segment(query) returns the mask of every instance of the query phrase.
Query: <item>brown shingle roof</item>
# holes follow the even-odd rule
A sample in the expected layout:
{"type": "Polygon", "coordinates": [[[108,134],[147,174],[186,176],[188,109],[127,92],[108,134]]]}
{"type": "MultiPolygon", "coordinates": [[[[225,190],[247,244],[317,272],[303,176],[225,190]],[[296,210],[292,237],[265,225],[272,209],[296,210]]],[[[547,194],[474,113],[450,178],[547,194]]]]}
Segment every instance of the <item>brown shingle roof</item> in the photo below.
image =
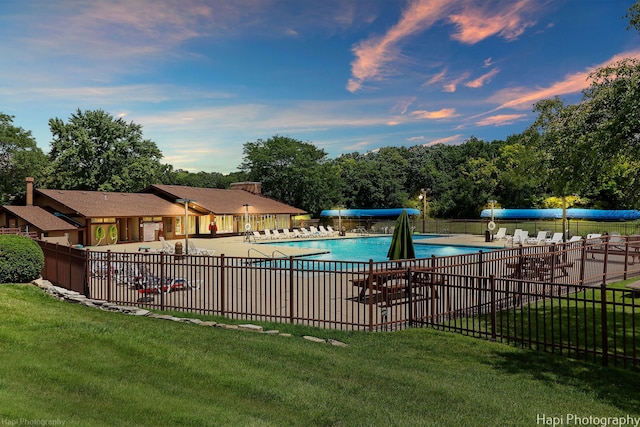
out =
{"type": "Polygon", "coordinates": [[[194,203],[209,211],[219,215],[224,214],[240,214],[245,212],[245,203],[250,205],[249,212],[253,214],[285,214],[296,215],[306,213],[304,210],[290,206],[290,205],[256,194],[243,190],[231,190],[168,185],[152,185],[144,191],[156,193],[170,199],[187,199],[194,200],[194,203]]]}
{"type": "Polygon", "coordinates": [[[100,217],[175,216],[184,215],[184,209],[178,205],[153,194],[139,193],[128,193],[106,192],[74,190],[61,190],[39,189],[35,191],[46,196],[65,206],[71,210],[85,217],[92,218],[100,217]]]}
{"type": "Polygon", "coordinates": [[[76,230],[76,227],[57,217],[38,206],[2,206],[3,209],[20,218],[44,232],[76,230]]]}

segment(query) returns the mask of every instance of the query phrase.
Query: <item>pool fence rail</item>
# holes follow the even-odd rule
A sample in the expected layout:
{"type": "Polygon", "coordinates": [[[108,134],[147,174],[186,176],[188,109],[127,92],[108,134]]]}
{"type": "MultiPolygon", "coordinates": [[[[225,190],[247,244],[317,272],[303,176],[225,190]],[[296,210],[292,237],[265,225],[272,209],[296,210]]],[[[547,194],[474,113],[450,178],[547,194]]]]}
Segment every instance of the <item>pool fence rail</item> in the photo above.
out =
{"type": "Polygon", "coordinates": [[[45,255],[43,278],[59,286],[79,292],[90,298],[122,305],[134,305],[153,310],[189,312],[235,319],[298,324],[342,330],[392,331],[415,327],[431,327],[534,349],[626,367],[639,367],[640,307],[636,293],[609,283],[640,276],[640,236],[629,236],[621,242],[604,239],[547,245],[524,246],[463,255],[383,262],[324,261],[290,257],[272,258],[169,254],[156,252],[101,252],[38,241],[45,255]]]}

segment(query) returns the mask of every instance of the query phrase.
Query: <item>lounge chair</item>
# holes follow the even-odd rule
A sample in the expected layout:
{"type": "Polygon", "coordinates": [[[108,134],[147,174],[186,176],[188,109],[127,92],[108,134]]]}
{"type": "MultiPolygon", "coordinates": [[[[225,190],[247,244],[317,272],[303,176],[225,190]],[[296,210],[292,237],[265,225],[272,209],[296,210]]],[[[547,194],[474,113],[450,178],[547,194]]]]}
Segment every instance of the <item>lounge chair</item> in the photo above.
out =
{"type": "Polygon", "coordinates": [[[501,227],[494,236],[493,239],[496,240],[502,240],[506,238],[506,234],[507,228],[505,227],[501,227]]]}
{"type": "Polygon", "coordinates": [[[509,243],[513,243],[514,239],[519,238],[520,232],[523,230],[519,229],[515,229],[513,235],[507,235],[506,238],[509,243]]]}
{"type": "Polygon", "coordinates": [[[169,254],[173,254],[175,253],[175,249],[173,245],[169,244],[164,238],[165,237],[160,236],[159,239],[163,246],[161,250],[159,251],[165,253],[169,254]]]}
{"type": "Polygon", "coordinates": [[[330,235],[335,235],[339,234],[338,232],[334,230],[331,226],[327,226],[327,230],[332,234],[330,235]]]}
{"type": "Polygon", "coordinates": [[[302,235],[299,230],[295,229],[293,229],[292,232],[294,237],[297,238],[301,238],[306,237],[302,235]]]}
{"type": "Polygon", "coordinates": [[[274,240],[275,239],[282,239],[284,236],[280,234],[278,230],[276,229],[275,228],[272,232],[274,240]]]}
{"type": "Polygon", "coordinates": [[[314,236],[310,231],[303,227],[301,227],[300,230],[303,236],[309,238],[314,237],[314,236]]]}
{"type": "Polygon", "coordinates": [[[561,232],[557,232],[553,234],[553,236],[549,239],[547,239],[545,243],[550,244],[557,244],[562,242],[563,238],[563,233],[561,232]]]}
{"type": "Polygon", "coordinates": [[[324,236],[331,236],[331,233],[323,226],[319,226],[319,232],[324,236]]]}
{"type": "Polygon", "coordinates": [[[509,239],[512,245],[520,244],[524,244],[525,243],[527,238],[528,238],[528,231],[520,229],[516,229],[513,236],[509,239]]]}
{"type": "Polygon", "coordinates": [[[310,226],[309,229],[310,233],[315,236],[318,237],[322,236],[322,233],[314,226],[310,226]]]}
{"type": "Polygon", "coordinates": [[[568,243],[572,243],[577,242],[582,240],[582,236],[576,235],[574,236],[572,236],[568,242],[568,243]]]}
{"type": "Polygon", "coordinates": [[[264,239],[263,238],[263,234],[262,236],[258,231],[253,231],[253,235],[255,241],[264,239]]]}
{"type": "Polygon", "coordinates": [[[216,252],[205,249],[201,248],[197,248],[194,242],[189,240],[188,245],[188,254],[193,255],[212,255],[216,252]]]}
{"type": "Polygon", "coordinates": [[[264,231],[264,239],[272,239],[275,237],[272,234],[270,229],[265,228],[264,231]]]}
{"type": "Polygon", "coordinates": [[[295,237],[289,230],[288,228],[284,228],[283,231],[283,238],[290,239],[295,237]]]}
{"type": "Polygon", "coordinates": [[[537,245],[545,243],[547,238],[547,231],[539,231],[536,237],[531,237],[527,238],[526,243],[532,245],[537,245]]]}

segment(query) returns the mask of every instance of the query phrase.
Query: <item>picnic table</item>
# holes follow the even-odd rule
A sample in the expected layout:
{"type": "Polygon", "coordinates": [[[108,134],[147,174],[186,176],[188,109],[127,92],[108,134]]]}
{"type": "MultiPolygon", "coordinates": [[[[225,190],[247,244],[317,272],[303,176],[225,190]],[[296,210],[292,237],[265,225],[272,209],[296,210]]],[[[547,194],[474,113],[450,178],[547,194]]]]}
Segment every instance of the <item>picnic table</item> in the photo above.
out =
{"type": "Polygon", "coordinates": [[[358,294],[357,300],[363,302],[367,300],[367,294],[370,288],[369,283],[371,280],[371,293],[368,298],[373,298],[376,303],[383,303],[388,306],[400,299],[407,297],[410,291],[416,293],[416,297],[423,297],[422,289],[428,287],[432,290],[431,294],[435,299],[436,293],[433,287],[437,284],[431,269],[388,269],[376,271],[364,277],[360,277],[352,280],[353,285],[361,288],[358,294]]]}

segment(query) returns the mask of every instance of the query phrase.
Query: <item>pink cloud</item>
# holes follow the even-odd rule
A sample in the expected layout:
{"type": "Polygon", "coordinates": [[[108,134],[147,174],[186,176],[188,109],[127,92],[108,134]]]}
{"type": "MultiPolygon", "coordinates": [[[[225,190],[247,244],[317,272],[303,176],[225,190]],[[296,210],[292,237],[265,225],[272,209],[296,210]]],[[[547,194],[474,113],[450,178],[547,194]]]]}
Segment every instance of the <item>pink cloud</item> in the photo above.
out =
{"type": "Polygon", "coordinates": [[[432,140],[429,142],[422,145],[424,146],[431,146],[439,144],[459,145],[464,142],[464,135],[460,134],[457,134],[452,136],[438,139],[432,140]]]}
{"type": "Polygon", "coordinates": [[[454,93],[457,89],[457,85],[468,79],[470,73],[466,72],[456,79],[449,82],[444,85],[443,84],[443,89],[445,92],[449,92],[454,93]]]}
{"type": "Polygon", "coordinates": [[[529,0],[521,0],[514,3],[505,3],[495,10],[477,8],[473,6],[468,7],[461,13],[449,15],[449,20],[454,23],[457,28],[457,32],[452,35],[452,38],[466,44],[474,44],[487,38],[495,35],[499,35],[507,40],[513,40],[520,36],[526,29],[534,24],[534,22],[524,20],[523,15],[529,12],[533,5],[533,2],[529,0]]]}
{"type": "Polygon", "coordinates": [[[451,3],[447,0],[415,0],[410,3],[408,8],[404,10],[399,22],[395,25],[383,36],[371,38],[361,42],[352,49],[356,59],[352,62],[352,78],[348,80],[347,89],[351,92],[359,91],[366,80],[380,80],[382,76],[388,73],[387,65],[399,57],[399,49],[398,44],[403,40],[430,27],[434,23],[440,20],[451,3]]]}
{"type": "Polygon", "coordinates": [[[592,67],[590,67],[583,71],[566,75],[564,79],[544,88],[529,89],[521,88],[506,89],[499,92],[491,99],[501,105],[493,111],[506,108],[519,109],[529,109],[538,101],[564,95],[578,93],[590,86],[589,74],[598,69],[615,63],[625,58],[634,58],[640,60],[640,50],[634,50],[621,53],[602,63],[592,67]]]}
{"type": "Polygon", "coordinates": [[[443,108],[443,109],[436,111],[417,110],[410,113],[411,116],[421,119],[444,119],[458,116],[457,115],[455,109],[449,108],[443,108]]]}
{"type": "Polygon", "coordinates": [[[492,77],[496,75],[500,70],[497,68],[493,69],[487,73],[473,80],[466,83],[465,82],[465,86],[472,88],[478,88],[482,87],[486,83],[490,81],[492,77]]]}
{"type": "Polygon", "coordinates": [[[527,114],[506,114],[502,115],[498,115],[492,116],[476,122],[476,125],[481,126],[499,126],[511,124],[515,122],[520,119],[527,117],[527,114]]]}
{"type": "Polygon", "coordinates": [[[429,86],[433,84],[439,83],[443,81],[447,73],[447,69],[445,69],[438,73],[433,76],[422,85],[424,87],[429,86]]]}

